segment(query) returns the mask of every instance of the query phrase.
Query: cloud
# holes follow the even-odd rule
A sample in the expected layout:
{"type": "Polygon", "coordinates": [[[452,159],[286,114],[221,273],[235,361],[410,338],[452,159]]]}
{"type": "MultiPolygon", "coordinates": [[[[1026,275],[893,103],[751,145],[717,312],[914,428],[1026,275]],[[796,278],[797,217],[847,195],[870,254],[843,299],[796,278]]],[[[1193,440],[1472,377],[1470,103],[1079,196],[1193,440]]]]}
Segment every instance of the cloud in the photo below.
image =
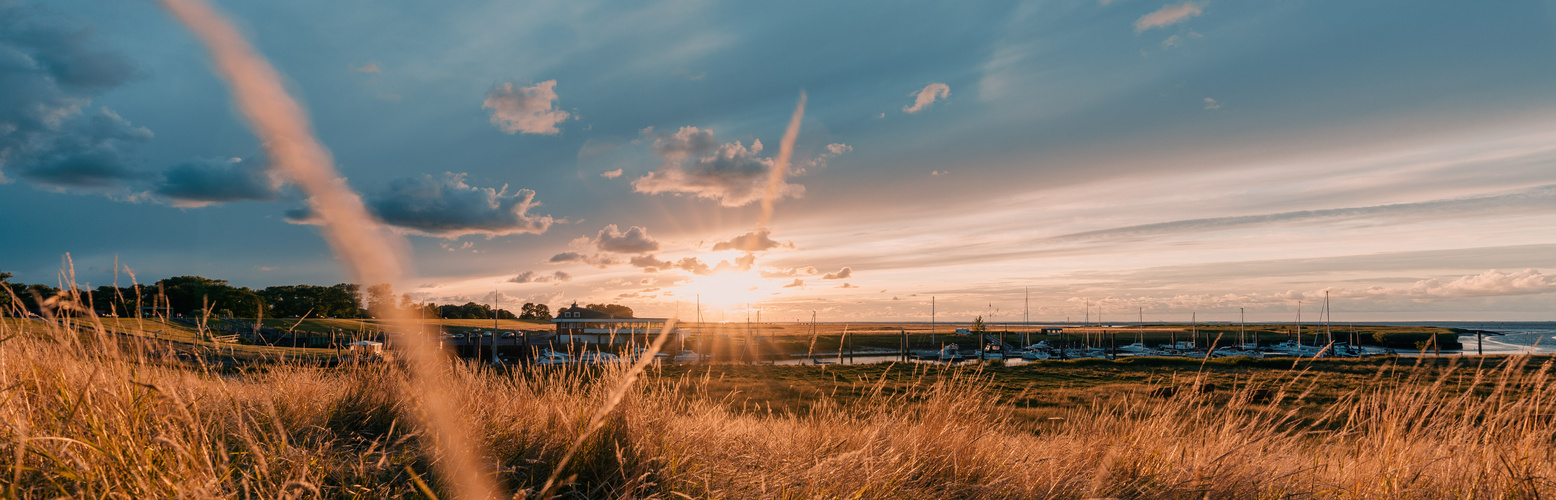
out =
{"type": "Polygon", "coordinates": [[[803,288],[805,284],[803,280],[799,279],[795,279],[794,281],[790,283],[782,286],[785,288],[803,288]]]}
{"type": "Polygon", "coordinates": [[[824,275],[822,279],[826,280],[845,279],[849,278],[853,276],[851,268],[847,267],[843,267],[837,272],[824,275]]]}
{"type": "Polygon", "coordinates": [[[595,255],[588,255],[577,252],[569,251],[556,254],[547,261],[553,263],[565,263],[574,262],[585,263],[598,268],[604,268],[621,263],[621,261],[610,256],[597,254],[595,255]]]}
{"type": "Polygon", "coordinates": [[[447,172],[439,176],[425,175],[391,181],[386,189],[365,200],[369,210],[383,222],[409,233],[450,239],[472,234],[494,236],[529,233],[536,234],[545,232],[554,221],[551,216],[533,216],[527,212],[540,204],[534,200],[535,191],[523,189],[508,194],[506,185],[501,189],[472,187],[465,182],[466,174],[447,172]]]}
{"type": "Polygon", "coordinates": [[[933,176],[940,176],[947,175],[950,173],[947,171],[935,170],[931,172],[932,177],[933,176]]]}
{"type": "MultiPolygon", "coordinates": [[[[660,194],[667,193],[714,200],[727,207],[743,206],[760,200],[767,190],[769,175],[774,163],[772,159],[760,156],[763,147],[759,139],[747,148],[742,142],[720,143],[712,131],[688,126],[674,133],[656,136],[651,148],[663,160],[657,170],[633,180],[634,191],[647,194],[660,194]]],[[[804,186],[780,181],[774,199],[803,196],[804,186]]]]}
{"type": "Polygon", "coordinates": [[[196,207],[218,203],[247,200],[268,201],[275,199],[278,194],[279,182],[267,173],[263,166],[237,158],[225,159],[197,159],[175,165],[164,171],[162,181],[153,189],[156,194],[169,198],[175,206],[196,207]]]}
{"type": "Polygon", "coordinates": [[[106,107],[86,112],[93,97],[129,81],[137,73],[132,63],[118,53],[99,48],[90,30],[71,26],[66,20],[40,9],[13,2],[0,3],[0,183],[8,173],[37,183],[59,187],[106,188],[143,176],[124,158],[130,149],[153,138],[150,130],[135,126],[106,107]]]}
{"type": "Polygon", "coordinates": [[[1509,273],[1493,269],[1479,274],[1462,276],[1447,282],[1437,279],[1429,279],[1416,282],[1409,289],[1410,295],[1423,298],[1451,298],[1539,294],[1556,292],[1556,276],[1546,275],[1534,269],[1526,269],[1509,273]]]}
{"type": "Polygon", "coordinates": [[[861,287],[859,287],[846,282],[836,288],[844,289],[859,288],[861,287]]]}
{"type": "Polygon", "coordinates": [[[810,276],[818,274],[818,270],[812,266],[788,268],[766,268],[759,271],[759,275],[764,278],[787,278],[801,276],[810,276]]]}
{"type": "Polygon", "coordinates": [[[562,271],[557,271],[549,275],[541,275],[533,271],[526,271],[506,281],[512,283],[533,283],[564,282],[569,281],[573,278],[571,275],[562,271]]]}
{"type": "Polygon", "coordinates": [[[819,169],[827,167],[830,160],[853,151],[853,147],[847,144],[839,143],[833,143],[828,145],[816,156],[808,160],[796,163],[791,170],[792,175],[802,175],[813,169],[819,169]]]}
{"type": "Polygon", "coordinates": [[[604,172],[600,174],[600,177],[608,179],[614,179],[619,177],[623,175],[623,169],[618,168],[613,170],[604,172]]]}
{"type": "Polygon", "coordinates": [[[732,261],[721,261],[717,264],[710,266],[696,257],[685,257],[675,263],[675,268],[698,275],[709,275],[732,270],[749,271],[754,265],[756,257],[752,254],[747,254],[732,261]]]}
{"type": "Polygon", "coordinates": [[[555,91],[556,80],[548,80],[529,87],[522,87],[516,90],[512,83],[505,83],[491,90],[483,103],[483,109],[491,109],[490,122],[509,134],[518,133],[548,135],[561,133],[557,126],[571,115],[567,112],[553,108],[558,97],[555,91]]]}
{"type": "Polygon", "coordinates": [[[1190,1],[1165,6],[1138,19],[1134,24],[1135,31],[1139,33],[1149,29],[1164,27],[1179,23],[1202,13],[1203,3],[1190,1]]]}
{"type": "Polygon", "coordinates": [[[1203,101],[1205,110],[1215,110],[1221,108],[1221,104],[1212,98],[1206,97],[1203,101]]]}
{"type": "Polygon", "coordinates": [[[617,225],[613,224],[604,227],[594,240],[595,247],[602,251],[616,253],[646,253],[658,250],[661,245],[648,233],[645,227],[632,226],[624,233],[620,231],[617,225]]]}
{"type": "Polygon", "coordinates": [[[947,98],[950,94],[950,90],[949,86],[943,83],[931,83],[922,89],[908,95],[916,97],[913,104],[902,108],[903,111],[911,114],[916,113],[928,107],[938,100],[947,98]]]}
{"type": "Polygon", "coordinates": [[[675,268],[676,264],[672,262],[659,260],[652,254],[632,257],[629,261],[631,265],[644,269],[645,272],[652,272],[663,271],[675,268]]]}
{"type": "Polygon", "coordinates": [[[374,74],[381,73],[380,67],[375,62],[371,62],[362,66],[348,65],[348,67],[351,71],[361,73],[370,73],[374,74]]]}
{"type": "Polygon", "coordinates": [[[771,231],[765,230],[760,230],[734,237],[730,240],[715,243],[711,251],[736,250],[751,252],[763,251],[780,247],[793,248],[793,244],[789,242],[780,242],[773,240],[769,237],[771,231]]]}

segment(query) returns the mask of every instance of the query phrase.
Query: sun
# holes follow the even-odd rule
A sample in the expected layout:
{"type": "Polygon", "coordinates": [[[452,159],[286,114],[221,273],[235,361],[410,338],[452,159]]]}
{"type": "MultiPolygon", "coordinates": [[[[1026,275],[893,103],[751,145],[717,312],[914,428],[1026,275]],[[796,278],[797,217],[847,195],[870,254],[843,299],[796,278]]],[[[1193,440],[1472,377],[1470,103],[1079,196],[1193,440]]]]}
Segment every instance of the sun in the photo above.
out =
{"type": "Polygon", "coordinates": [[[767,282],[754,272],[734,272],[726,271],[710,275],[697,277],[690,283],[680,286],[677,292],[685,300],[699,300],[705,308],[727,308],[755,303],[767,296],[761,287],[767,282]]]}

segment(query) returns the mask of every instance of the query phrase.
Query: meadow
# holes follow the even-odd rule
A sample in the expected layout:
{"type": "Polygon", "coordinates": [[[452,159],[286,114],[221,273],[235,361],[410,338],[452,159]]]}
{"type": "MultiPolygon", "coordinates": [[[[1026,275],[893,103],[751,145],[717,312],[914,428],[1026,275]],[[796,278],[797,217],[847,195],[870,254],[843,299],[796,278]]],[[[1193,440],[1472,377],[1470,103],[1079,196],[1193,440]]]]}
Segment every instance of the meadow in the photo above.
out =
{"type": "MultiPolygon", "coordinates": [[[[992,363],[950,367],[916,363],[811,366],[717,365],[653,366],[610,407],[627,367],[493,368],[450,359],[444,368],[463,432],[472,437],[491,477],[517,498],[534,498],[553,475],[565,480],[549,496],[568,498],[1536,498],[1555,494],[1556,389],[1550,384],[1551,359],[1524,357],[1427,357],[1372,360],[1135,359],[1074,361],[1015,366],[992,363]],[[597,432],[583,432],[601,408],[609,408],[597,432]]],[[[294,356],[228,366],[178,354],[200,342],[198,331],[181,333],[189,343],[172,342],[173,325],[156,323],[137,333],[126,323],[86,317],[60,322],[13,318],[0,322],[0,483],[12,498],[449,498],[439,472],[444,456],[412,419],[421,401],[397,362],[361,362],[327,366],[294,356]]]]}

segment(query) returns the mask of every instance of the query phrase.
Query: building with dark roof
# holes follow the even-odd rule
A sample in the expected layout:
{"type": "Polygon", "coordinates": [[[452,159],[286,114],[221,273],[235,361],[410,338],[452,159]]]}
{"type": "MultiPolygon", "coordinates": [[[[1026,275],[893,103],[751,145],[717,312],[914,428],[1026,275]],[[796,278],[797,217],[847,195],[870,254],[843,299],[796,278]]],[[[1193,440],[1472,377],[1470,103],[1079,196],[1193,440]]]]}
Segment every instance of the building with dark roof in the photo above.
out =
{"type": "MultiPolygon", "coordinates": [[[[610,344],[626,345],[633,344],[644,344],[652,342],[665,327],[668,321],[666,318],[639,318],[593,310],[578,306],[576,302],[569,307],[556,312],[552,321],[556,326],[556,340],[565,343],[610,344]]],[[[669,341],[679,340],[679,331],[671,331],[669,341]]]]}

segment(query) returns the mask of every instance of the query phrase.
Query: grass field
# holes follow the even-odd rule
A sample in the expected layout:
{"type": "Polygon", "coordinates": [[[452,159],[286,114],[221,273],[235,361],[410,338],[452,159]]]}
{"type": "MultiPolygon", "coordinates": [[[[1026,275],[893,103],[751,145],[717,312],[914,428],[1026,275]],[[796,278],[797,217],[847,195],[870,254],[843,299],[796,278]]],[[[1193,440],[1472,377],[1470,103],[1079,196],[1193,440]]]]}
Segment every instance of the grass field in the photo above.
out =
{"type": "MultiPolygon", "coordinates": [[[[1429,358],[1367,360],[1139,359],[1073,361],[1010,366],[994,363],[951,367],[913,363],[811,366],[701,365],[652,367],[606,415],[598,432],[582,434],[586,422],[613,399],[625,367],[496,370],[450,360],[448,390],[491,473],[505,490],[532,496],[553,472],[570,479],[557,493],[566,498],[1535,498],[1556,494],[1556,392],[1550,382],[1551,359],[1522,357],[1429,358]],[[560,458],[575,445],[578,452],[565,464],[560,458]]],[[[0,321],[0,381],[0,485],[14,498],[420,498],[449,495],[440,476],[441,451],[412,423],[420,401],[395,363],[348,363],[330,367],[284,359],[269,347],[247,346],[266,361],[224,368],[176,355],[179,346],[202,346],[198,331],[176,324],[142,321],[145,331],[114,333],[132,321],[74,321],[81,328],[14,318],[0,321]]],[[[810,337],[793,330],[769,337],[810,337]]],[[[860,338],[893,336],[881,330],[860,338]]]]}

